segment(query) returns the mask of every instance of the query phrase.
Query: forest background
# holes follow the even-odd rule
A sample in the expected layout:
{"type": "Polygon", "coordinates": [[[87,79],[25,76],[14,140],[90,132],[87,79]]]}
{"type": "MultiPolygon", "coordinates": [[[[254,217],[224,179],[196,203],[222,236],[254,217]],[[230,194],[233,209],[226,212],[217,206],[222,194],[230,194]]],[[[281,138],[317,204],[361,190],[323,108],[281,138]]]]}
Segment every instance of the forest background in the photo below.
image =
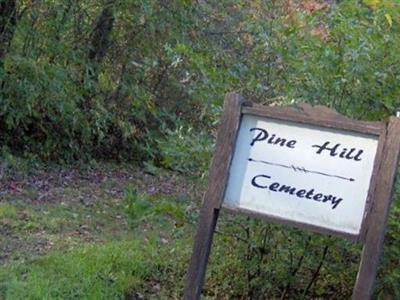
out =
{"type": "MultiPolygon", "coordinates": [[[[267,105],[287,105],[299,102],[326,105],[349,117],[362,120],[378,120],[396,114],[400,109],[400,2],[372,0],[356,1],[285,1],[131,0],[41,0],[0,0],[0,245],[0,298],[11,299],[180,299],[203,190],[225,94],[234,91],[253,101],[267,105]]],[[[342,299],[350,297],[360,255],[360,245],[245,218],[222,216],[223,220],[213,249],[204,296],[210,299],[266,299],[319,298],[342,299]]],[[[378,299],[400,299],[400,203],[395,199],[391,213],[383,260],[375,292],[378,299]]]]}

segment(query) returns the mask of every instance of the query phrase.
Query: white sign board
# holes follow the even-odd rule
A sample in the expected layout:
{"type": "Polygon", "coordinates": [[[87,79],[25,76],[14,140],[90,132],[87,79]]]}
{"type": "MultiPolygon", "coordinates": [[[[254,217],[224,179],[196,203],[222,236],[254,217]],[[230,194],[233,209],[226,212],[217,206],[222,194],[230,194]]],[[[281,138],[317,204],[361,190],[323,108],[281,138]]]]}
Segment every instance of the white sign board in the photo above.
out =
{"type": "Polygon", "coordinates": [[[354,235],[359,234],[363,218],[378,142],[377,137],[353,132],[275,120],[248,115],[243,115],[236,142],[235,150],[230,169],[228,183],[224,198],[223,207],[235,210],[253,212],[271,217],[320,227],[354,235]]]}

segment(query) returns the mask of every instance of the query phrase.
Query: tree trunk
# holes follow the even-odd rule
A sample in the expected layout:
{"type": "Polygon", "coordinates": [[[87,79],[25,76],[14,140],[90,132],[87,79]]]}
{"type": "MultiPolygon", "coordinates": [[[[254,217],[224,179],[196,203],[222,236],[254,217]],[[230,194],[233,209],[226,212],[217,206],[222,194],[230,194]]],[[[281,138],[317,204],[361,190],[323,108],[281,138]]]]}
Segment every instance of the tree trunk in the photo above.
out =
{"type": "Polygon", "coordinates": [[[0,0],[0,64],[4,58],[7,53],[8,48],[13,37],[14,33],[15,26],[17,22],[17,5],[16,0],[0,0]]]}
{"type": "Polygon", "coordinates": [[[0,0],[0,64],[4,58],[7,53],[9,45],[13,37],[14,32],[17,19],[17,9],[16,0],[0,0]]]}
{"type": "Polygon", "coordinates": [[[88,54],[89,61],[100,63],[105,55],[110,42],[110,35],[113,27],[114,19],[114,14],[112,5],[107,5],[102,11],[96,22],[92,33],[91,42],[91,47],[88,54]]]}

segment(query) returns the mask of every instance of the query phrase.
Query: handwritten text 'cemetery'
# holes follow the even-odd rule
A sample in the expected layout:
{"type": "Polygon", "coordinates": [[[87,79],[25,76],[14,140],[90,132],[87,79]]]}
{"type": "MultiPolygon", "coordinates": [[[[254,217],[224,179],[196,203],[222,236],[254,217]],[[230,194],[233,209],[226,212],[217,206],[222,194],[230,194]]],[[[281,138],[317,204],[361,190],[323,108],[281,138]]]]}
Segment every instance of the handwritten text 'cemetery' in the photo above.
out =
{"type": "MultiPolygon", "coordinates": [[[[260,174],[253,177],[251,181],[252,186],[261,189],[265,189],[273,192],[289,194],[298,198],[303,198],[324,203],[332,204],[331,205],[334,210],[344,199],[334,195],[317,192],[314,188],[310,189],[303,189],[275,182],[271,176],[266,174],[260,174]]],[[[324,143],[311,145],[311,149],[315,152],[316,155],[326,155],[340,159],[351,160],[357,162],[362,161],[362,155],[364,151],[360,149],[343,147],[340,143],[334,143],[330,141],[325,141],[324,143]]],[[[255,135],[250,144],[251,148],[257,143],[266,143],[282,147],[286,147],[290,149],[295,149],[297,141],[296,140],[279,137],[275,134],[269,134],[268,131],[262,128],[251,128],[249,132],[255,132],[255,135]]],[[[290,169],[302,171],[308,173],[313,173],[318,175],[331,177],[348,181],[355,181],[355,179],[333,174],[326,173],[316,170],[308,170],[303,167],[298,167],[291,165],[287,165],[268,161],[249,158],[248,162],[265,163],[263,164],[273,165],[290,169]]]]}

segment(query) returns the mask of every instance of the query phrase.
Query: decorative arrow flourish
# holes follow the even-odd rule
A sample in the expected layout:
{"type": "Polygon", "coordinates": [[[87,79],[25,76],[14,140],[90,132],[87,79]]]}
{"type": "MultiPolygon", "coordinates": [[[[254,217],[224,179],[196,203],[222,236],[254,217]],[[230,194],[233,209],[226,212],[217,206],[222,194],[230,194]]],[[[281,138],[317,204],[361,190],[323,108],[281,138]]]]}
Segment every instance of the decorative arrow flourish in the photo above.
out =
{"type": "Polygon", "coordinates": [[[269,165],[278,166],[289,169],[291,169],[296,172],[298,171],[306,173],[311,173],[329,177],[333,177],[336,178],[353,182],[355,180],[354,178],[350,178],[338,175],[330,174],[318,171],[310,170],[305,169],[304,167],[300,167],[292,165],[288,165],[277,163],[270,162],[261,160],[257,160],[250,158],[249,157],[248,161],[262,163],[269,165]]]}

